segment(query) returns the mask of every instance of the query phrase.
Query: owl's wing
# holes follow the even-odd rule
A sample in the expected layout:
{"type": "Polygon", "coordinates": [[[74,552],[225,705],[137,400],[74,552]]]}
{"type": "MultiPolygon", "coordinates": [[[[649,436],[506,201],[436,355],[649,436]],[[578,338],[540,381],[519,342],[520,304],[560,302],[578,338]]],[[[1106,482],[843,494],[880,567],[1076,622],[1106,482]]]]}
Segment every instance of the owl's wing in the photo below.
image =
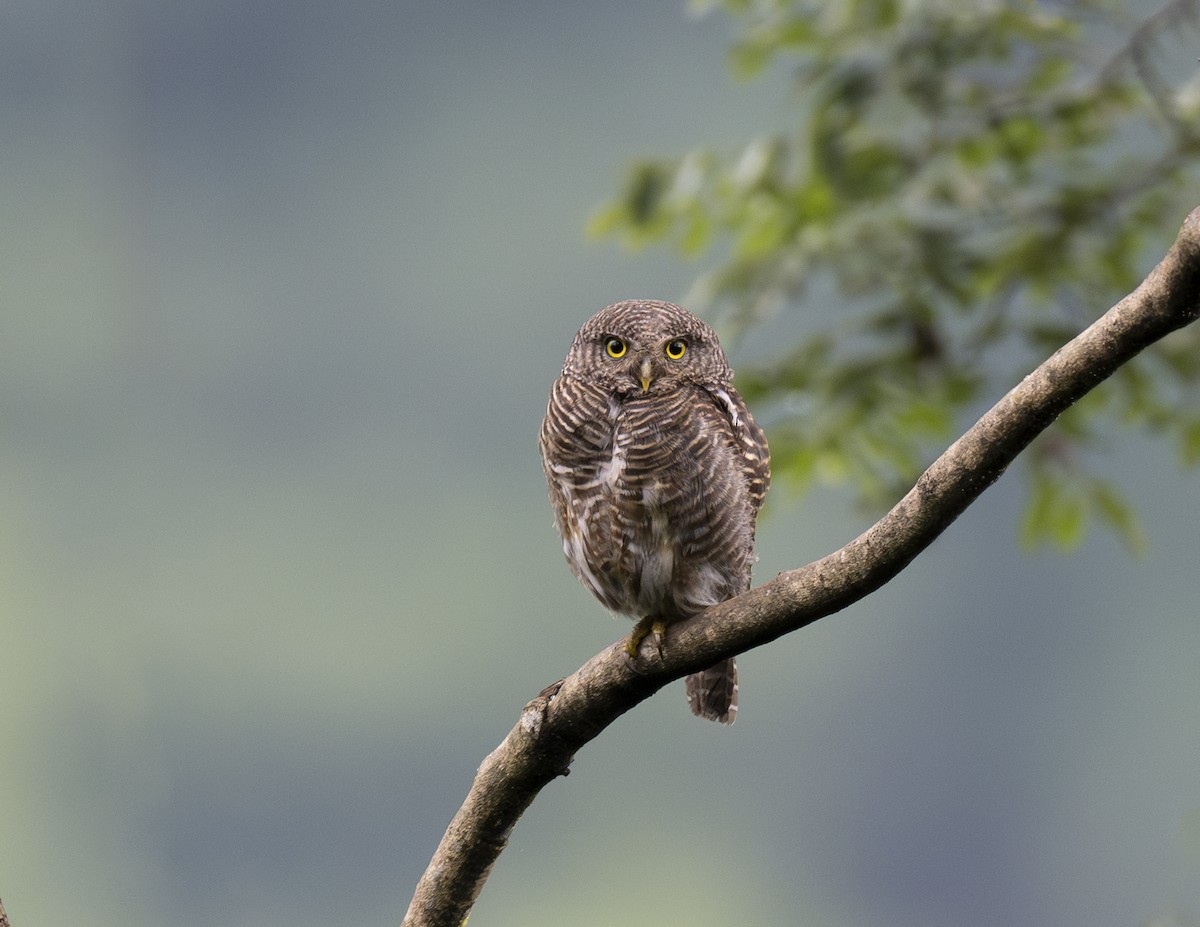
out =
{"type": "Polygon", "coordinates": [[[571,477],[577,485],[586,484],[594,478],[596,469],[613,442],[612,413],[609,407],[609,394],[600,388],[566,375],[554,381],[545,417],[539,433],[539,444],[546,476],[571,477]]]}
{"type": "Polygon", "coordinates": [[[539,446],[551,504],[564,541],[581,544],[586,522],[596,500],[605,494],[603,465],[613,458],[614,435],[608,394],[604,389],[564,374],[553,384],[546,414],[539,433],[539,446]]]}
{"type": "Polygon", "coordinates": [[[733,439],[740,453],[740,460],[755,512],[760,508],[771,482],[770,456],[766,436],[751,414],[739,393],[730,385],[709,390],[727,416],[731,426],[733,439]]]}
{"type": "Polygon", "coordinates": [[[539,435],[539,444],[549,497],[568,562],[576,576],[610,609],[620,612],[622,600],[614,593],[612,581],[605,582],[598,565],[619,554],[621,544],[613,542],[612,525],[613,508],[605,502],[610,488],[605,466],[612,467],[614,438],[609,393],[597,387],[565,375],[554,383],[539,435]]]}

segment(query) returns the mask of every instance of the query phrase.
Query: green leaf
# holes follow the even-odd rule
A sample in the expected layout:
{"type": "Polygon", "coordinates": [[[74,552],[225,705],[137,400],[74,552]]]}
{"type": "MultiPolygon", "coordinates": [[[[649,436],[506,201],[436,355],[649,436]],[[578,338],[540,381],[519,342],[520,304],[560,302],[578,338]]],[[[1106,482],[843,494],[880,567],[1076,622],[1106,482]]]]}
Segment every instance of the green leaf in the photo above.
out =
{"type": "Polygon", "coordinates": [[[1052,515],[1049,524],[1049,537],[1060,549],[1069,550],[1078,546],[1084,535],[1089,511],[1083,499],[1071,492],[1062,492],[1056,495],[1051,510],[1052,515]]]}
{"type": "Polygon", "coordinates": [[[744,80],[750,79],[758,75],[770,60],[772,53],[772,49],[753,43],[746,42],[734,45],[730,51],[728,60],[731,71],[737,77],[744,80]]]}
{"type": "Polygon", "coordinates": [[[611,203],[605,205],[594,211],[587,221],[585,231],[588,236],[594,238],[601,238],[610,236],[616,232],[624,225],[627,214],[623,204],[611,203]]]}
{"type": "Polygon", "coordinates": [[[773,197],[761,194],[752,197],[746,204],[742,228],[735,245],[737,255],[742,258],[755,258],[763,256],[778,248],[788,231],[788,218],[780,203],[773,197]]]}
{"type": "Polygon", "coordinates": [[[936,402],[916,400],[897,415],[896,422],[901,430],[915,436],[945,437],[949,434],[951,424],[947,407],[936,402]]]}
{"type": "Polygon", "coordinates": [[[679,249],[686,257],[696,257],[707,249],[712,239],[713,230],[710,218],[702,210],[692,210],[689,215],[679,239],[679,249]]]}
{"type": "Polygon", "coordinates": [[[1180,430],[1180,458],[1183,466],[1190,468],[1200,465],[1200,419],[1193,419],[1185,424],[1180,430]]]}
{"type": "Polygon", "coordinates": [[[1043,468],[1038,468],[1033,475],[1030,500],[1027,504],[1021,527],[1021,543],[1026,550],[1031,550],[1045,543],[1049,543],[1065,551],[1076,548],[1084,536],[1089,514],[1085,499],[1076,488],[1060,478],[1055,478],[1043,468]]]}
{"type": "Polygon", "coordinates": [[[1035,475],[1030,490],[1030,495],[1025,507],[1020,528],[1020,540],[1022,547],[1028,551],[1040,545],[1050,533],[1049,526],[1052,520],[1051,511],[1053,503],[1053,489],[1044,477],[1035,475]]]}
{"type": "Polygon", "coordinates": [[[635,166],[631,172],[624,200],[628,213],[628,220],[635,225],[646,225],[656,216],[669,185],[668,173],[660,163],[644,162],[635,166]]]}
{"type": "Polygon", "coordinates": [[[1097,480],[1093,483],[1091,498],[1101,519],[1112,528],[1130,551],[1136,555],[1144,555],[1147,549],[1147,542],[1138,517],[1112,486],[1102,481],[1097,480]]]}

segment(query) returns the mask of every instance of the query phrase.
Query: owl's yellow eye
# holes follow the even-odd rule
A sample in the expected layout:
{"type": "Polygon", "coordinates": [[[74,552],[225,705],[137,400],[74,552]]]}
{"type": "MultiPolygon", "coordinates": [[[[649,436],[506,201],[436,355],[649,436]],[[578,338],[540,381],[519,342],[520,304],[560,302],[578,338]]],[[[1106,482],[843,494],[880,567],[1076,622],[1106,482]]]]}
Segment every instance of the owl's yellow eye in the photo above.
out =
{"type": "Polygon", "coordinates": [[[627,344],[619,338],[615,337],[608,337],[605,342],[606,353],[613,358],[620,358],[625,355],[627,351],[627,344]]]}
{"type": "Polygon", "coordinates": [[[666,345],[665,352],[670,359],[677,360],[683,357],[686,352],[687,347],[686,342],[682,339],[675,339],[666,345]]]}

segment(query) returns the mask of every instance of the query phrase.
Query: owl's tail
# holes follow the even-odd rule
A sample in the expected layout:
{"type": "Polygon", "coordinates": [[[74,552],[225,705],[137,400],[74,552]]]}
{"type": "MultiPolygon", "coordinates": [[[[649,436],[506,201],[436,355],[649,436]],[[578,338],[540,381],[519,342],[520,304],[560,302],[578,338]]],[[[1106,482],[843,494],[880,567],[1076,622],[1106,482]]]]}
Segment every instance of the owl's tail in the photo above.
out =
{"type": "Polygon", "coordinates": [[[692,712],[702,718],[730,725],[735,721],[738,707],[738,676],[735,660],[730,658],[703,671],[687,676],[685,680],[687,699],[692,712]]]}

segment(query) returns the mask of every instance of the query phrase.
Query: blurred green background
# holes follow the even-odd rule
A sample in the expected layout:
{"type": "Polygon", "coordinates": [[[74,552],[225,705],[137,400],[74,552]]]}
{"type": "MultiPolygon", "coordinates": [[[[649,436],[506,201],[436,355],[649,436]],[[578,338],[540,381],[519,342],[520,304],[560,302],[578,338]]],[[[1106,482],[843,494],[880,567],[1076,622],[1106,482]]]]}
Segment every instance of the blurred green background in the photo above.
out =
{"type": "MultiPolygon", "coordinates": [[[[779,93],[731,82],[723,58],[733,28],[721,15],[691,20],[681,3],[115,3],[15,0],[0,9],[0,232],[5,256],[0,305],[0,894],[15,925],[394,924],[476,768],[536,692],[627,631],[570,577],[552,527],[534,442],[547,391],[577,326],[601,305],[630,296],[681,299],[699,269],[660,253],[632,256],[582,237],[588,213],[615,192],[631,157],[738,142],[788,117],[779,93]]],[[[521,822],[474,911],[473,925],[950,925],[1194,923],[1200,915],[1200,693],[1195,484],[1162,449],[1114,438],[1110,469],[1145,520],[1150,554],[1139,560],[1099,532],[1075,555],[1019,553],[1020,480],[1005,478],[899,579],[856,607],[742,659],[742,714],[732,730],[696,722],[675,685],[630,714],[579,755],[570,777],[551,784],[521,822]]],[[[839,547],[868,523],[839,492],[798,499],[781,489],[769,498],[760,540],[759,580],[839,547]]]]}

